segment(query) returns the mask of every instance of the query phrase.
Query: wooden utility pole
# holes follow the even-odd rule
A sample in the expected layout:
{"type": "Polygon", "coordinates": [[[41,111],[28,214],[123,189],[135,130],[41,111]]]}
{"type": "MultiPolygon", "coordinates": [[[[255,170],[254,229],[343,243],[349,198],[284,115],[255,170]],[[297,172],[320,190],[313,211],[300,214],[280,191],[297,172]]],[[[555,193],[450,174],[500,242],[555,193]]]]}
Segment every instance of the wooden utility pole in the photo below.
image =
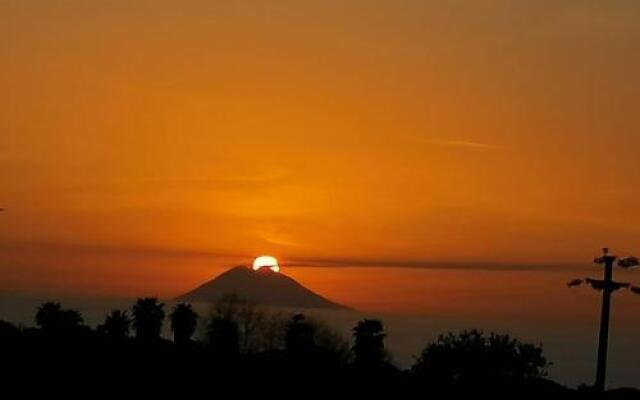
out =
{"type": "Polygon", "coordinates": [[[633,257],[619,258],[610,254],[608,248],[604,248],[602,256],[595,258],[594,262],[603,266],[604,270],[604,275],[602,280],[588,278],[582,279],[573,279],[567,283],[568,287],[575,287],[587,282],[594,290],[602,291],[602,300],[600,326],[598,342],[598,347],[596,373],[596,377],[594,387],[597,392],[604,392],[606,387],[606,376],[609,330],[611,311],[612,292],[624,288],[630,289],[634,294],[640,294],[640,287],[633,286],[629,283],[617,282],[613,281],[613,268],[616,261],[618,266],[627,269],[640,265],[640,259],[633,257]]]}
{"type": "Polygon", "coordinates": [[[601,315],[599,335],[599,343],[598,347],[595,389],[599,392],[604,392],[605,388],[607,363],[608,343],[610,319],[611,299],[611,295],[614,289],[613,274],[613,267],[616,257],[608,253],[608,248],[604,248],[602,257],[596,259],[596,262],[602,263],[604,267],[603,293],[602,298],[601,315]]]}

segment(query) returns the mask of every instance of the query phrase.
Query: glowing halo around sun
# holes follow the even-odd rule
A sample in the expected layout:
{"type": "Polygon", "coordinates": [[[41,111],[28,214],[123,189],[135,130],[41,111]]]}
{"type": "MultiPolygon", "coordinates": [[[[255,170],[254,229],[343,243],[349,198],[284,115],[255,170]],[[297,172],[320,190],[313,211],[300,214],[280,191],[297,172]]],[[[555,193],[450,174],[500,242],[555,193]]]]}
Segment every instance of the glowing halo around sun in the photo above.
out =
{"type": "Polygon", "coordinates": [[[274,272],[279,272],[280,270],[277,259],[271,256],[259,256],[254,260],[252,268],[255,272],[256,271],[264,267],[269,268],[274,272]]]}

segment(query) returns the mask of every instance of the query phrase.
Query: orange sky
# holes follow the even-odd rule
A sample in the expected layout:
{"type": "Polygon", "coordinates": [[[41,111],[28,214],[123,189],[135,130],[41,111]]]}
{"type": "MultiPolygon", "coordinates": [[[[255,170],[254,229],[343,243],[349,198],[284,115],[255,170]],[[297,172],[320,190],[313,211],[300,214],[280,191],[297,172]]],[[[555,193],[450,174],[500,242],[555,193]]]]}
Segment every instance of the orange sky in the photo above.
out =
{"type": "Polygon", "coordinates": [[[558,4],[554,1],[236,1],[15,1],[0,2],[0,206],[8,209],[0,215],[0,280],[13,290],[36,290],[49,279],[81,285],[84,278],[108,292],[130,292],[139,285],[168,294],[209,273],[206,255],[249,258],[262,252],[297,262],[312,260],[318,264],[502,265],[578,264],[588,260],[605,244],[622,253],[637,251],[640,240],[640,122],[637,109],[640,97],[640,5],[632,1],[583,1],[558,4]],[[131,258],[115,266],[112,252],[131,258]]]}

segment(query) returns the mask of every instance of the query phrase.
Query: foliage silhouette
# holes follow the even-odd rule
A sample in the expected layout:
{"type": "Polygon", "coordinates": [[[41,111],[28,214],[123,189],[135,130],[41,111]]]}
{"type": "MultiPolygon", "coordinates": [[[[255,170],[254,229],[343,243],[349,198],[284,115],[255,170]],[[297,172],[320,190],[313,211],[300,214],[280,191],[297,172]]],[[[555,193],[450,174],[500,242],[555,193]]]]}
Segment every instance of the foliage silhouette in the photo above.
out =
{"type": "Polygon", "coordinates": [[[298,355],[304,355],[309,353],[315,347],[314,336],[314,327],[305,320],[305,316],[302,314],[295,314],[287,323],[285,338],[285,350],[298,355]]]}
{"type": "Polygon", "coordinates": [[[240,352],[239,345],[239,331],[237,323],[230,319],[222,317],[213,317],[209,323],[207,329],[208,344],[212,352],[220,357],[229,358],[237,356],[240,352]]]}
{"type": "Polygon", "coordinates": [[[76,330],[82,326],[83,319],[79,311],[70,309],[63,309],[60,303],[52,302],[47,302],[39,306],[36,313],[35,318],[36,325],[49,334],[58,335],[68,334],[76,330]]]}
{"type": "Polygon", "coordinates": [[[170,315],[171,329],[174,335],[174,342],[178,344],[184,344],[189,343],[196,330],[198,315],[192,308],[191,304],[181,303],[176,305],[170,315]]]}
{"type": "Polygon", "coordinates": [[[129,336],[131,321],[126,311],[116,310],[112,310],[105,318],[105,322],[97,327],[98,332],[112,339],[119,340],[125,339],[129,336]]]}
{"type": "Polygon", "coordinates": [[[10,347],[14,343],[20,339],[21,333],[20,329],[8,321],[0,320],[0,348],[5,347],[10,347]]]}
{"type": "MultiPolygon", "coordinates": [[[[171,312],[171,325],[177,340],[172,342],[161,338],[160,331],[164,317],[163,305],[154,298],[139,299],[132,308],[136,338],[129,338],[127,332],[131,322],[126,312],[115,310],[107,315],[104,322],[95,329],[83,325],[79,311],[63,309],[58,303],[45,303],[38,308],[36,316],[37,328],[21,328],[0,320],[0,350],[9,372],[36,382],[65,382],[71,377],[74,382],[92,383],[94,388],[105,382],[119,382],[114,388],[125,382],[151,396],[149,385],[153,382],[164,382],[154,388],[174,384],[184,394],[184,388],[196,387],[195,382],[207,382],[213,378],[217,388],[237,390],[254,388],[284,397],[287,393],[300,395],[300,391],[290,390],[292,385],[314,388],[314,392],[340,393],[361,397],[388,395],[397,398],[419,395],[436,398],[458,394],[472,395],[508,393],[520,397],[560,396],[564,398],[597,398],[590,388],[572,390],[545,379],[549,365],[540,347],[522,342],[507,335],[485,334],[475,330],[441,336],[426,347],[410,370],[402,371],[391,364],[385,348],[386,335],[381,321],[369,319],[360,320],[352,330],[352,346],[339,334],[325,324],[300,313],[288,314],[269,311],[236,296],[231,296],[214,305],[206,325],[206,340],[202,343],[191,340],[196,324],[195,311],[187,304],[176,305],[171,312]],[[287,385],[273,385],[286,380],[287,385]]],[[[612,390],[606,398],[637,398],[638,390],[612,390]]]]}
{"type": "Polygon", "coordinates": [[[498,382],[503,383],[541,380],[546,377],[550,364],[544,356],[541,347],[523,343],[507,335],[490,334],[486,335],[477,330],[467,330],[457,334],[451,333],[439,336],[436,341],[428,345],[423,351],[412,368],[413,374],[434,385],[457,385],[461,383],[477,385],[494,385],[498,382]]]}
{"type": "Polygon", "coordinates": [[[357,323],[353,330],[354,346],[353,344],[354,363],[357,368],[368,369],[376,369],[385,365],[387,360],[385,351],[384,340],[386,336],[382,322],[378,320],[369,319],[365,319],[357,323]]]}
{"type": "Polygon", "coordinates": [[[145,341],[151,341],[159,339],[165,315],[164,308],[164,304],[158,302],[157,298],[146,297],[148,298],[139,298],[133,307],[133,324],[136,334],[136,338],[145,341]]]}
{"type": "Polygon", "coordinates": [[[218,327],[224,329],[230,336],[233,330],[237,330],[238,346],[239,353],[251,353],[260,351],[264,348],[262,339],[265,328],[268,324],[266,313],[253,302],[234,294],[230,294],[221,298],[215,303],[210,316],[211,321],[217,321],[218,327]]]}

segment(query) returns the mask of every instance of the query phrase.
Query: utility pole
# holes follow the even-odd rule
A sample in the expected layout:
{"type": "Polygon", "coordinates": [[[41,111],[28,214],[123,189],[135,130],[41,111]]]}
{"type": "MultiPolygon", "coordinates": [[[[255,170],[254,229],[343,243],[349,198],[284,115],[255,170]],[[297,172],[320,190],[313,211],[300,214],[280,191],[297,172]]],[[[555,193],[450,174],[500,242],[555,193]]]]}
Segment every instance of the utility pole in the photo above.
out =
{"type": "Polygon", "coordinates": [[[608,254],[608,248],[603,248],[603,256],[595,260],[596,262],[600,261],[604,266],[604,286],[602,298],[601,313],[597,359],[597,363],[595,387],[598,392],[604,392],[605,388],[608,348],[608,342],[610,319],[611,298],[613,282],[613,264],[617,257],[608,254]]]}
{"type": "Polygon", "coordinates": [[[602,300],[596,371],[596,377],[594,387],[596,391],[601,393],[605,391],[606,383],[607,356],[608,350],[609,329],[611,312],[611,296],[614,291],[624,288],[630,289],[637,294],[639,288],[631,286],[631,283],[613,282],[613,267],[616,260],[618,261],[618,266],[625,268],[631,268],[639,265],[640,263],[636,257],[628,257],[619,259],[615,256],[610,254],[608,248],[604,248],[602,256],[595,258],[594,262],[603,266],[604,270],[603,280],[592,279],[590,278],[572,280],[568,284],[569,287],[577,286],[583,283],[587,283],[594,289],[602,292],[602,300]]]}

